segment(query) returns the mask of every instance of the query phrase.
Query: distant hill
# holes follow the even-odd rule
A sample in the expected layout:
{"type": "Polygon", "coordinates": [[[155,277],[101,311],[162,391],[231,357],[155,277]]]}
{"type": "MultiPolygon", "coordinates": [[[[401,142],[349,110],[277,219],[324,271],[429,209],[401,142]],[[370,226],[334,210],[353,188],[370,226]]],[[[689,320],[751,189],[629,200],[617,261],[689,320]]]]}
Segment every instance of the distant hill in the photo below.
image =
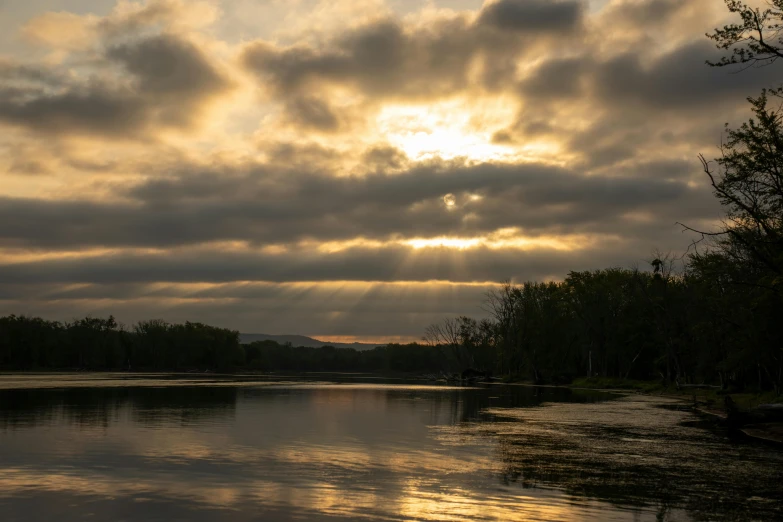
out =
{"type": "Polygon", "coordinates": [[[372,349],[379,346],[385,346],[385,344],[347,343],[335,343],[322,341],[305,336],[299,335],[279,335],[257,334],[250,334],[240,333],[240,342],[244,344],[259,341],[271,340],[283,345],[289,341],[293,347],[313,347],[317,348],[325,346],[333,346],[336,348],[352,348],[359,351],[372,349]]]}

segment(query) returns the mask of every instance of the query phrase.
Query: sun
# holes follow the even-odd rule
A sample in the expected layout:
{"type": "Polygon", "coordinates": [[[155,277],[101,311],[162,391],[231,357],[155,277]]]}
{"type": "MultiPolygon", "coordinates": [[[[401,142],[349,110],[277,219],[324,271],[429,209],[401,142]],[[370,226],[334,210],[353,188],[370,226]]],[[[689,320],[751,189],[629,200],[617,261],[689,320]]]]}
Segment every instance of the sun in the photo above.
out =
{"type": "MultiPolygon", "coordinates": [[[[508,158],[514,155],[515,149],[511,145],[492,143],[493,126],[477,128],[474,111],[462,103],[452,102],[442,102],[428,105],[389,105],[380,110],[377,120],[377,128],[382,137],[392,145],[400,149],[412,160],[423,160],[436,157],[447,159],[460,157],[477,161],[487,161],[508,158]]],[[[507,115],[500,115],[501,120],[507,115]]]]}

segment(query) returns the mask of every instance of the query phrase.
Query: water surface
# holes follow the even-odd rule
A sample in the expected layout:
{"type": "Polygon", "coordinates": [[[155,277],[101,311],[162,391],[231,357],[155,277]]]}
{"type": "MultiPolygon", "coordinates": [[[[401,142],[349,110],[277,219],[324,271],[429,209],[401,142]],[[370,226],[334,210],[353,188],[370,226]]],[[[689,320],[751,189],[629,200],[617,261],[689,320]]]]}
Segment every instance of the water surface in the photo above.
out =
{"type": "Polygon", "coordinates": [[[783,518],[783,452],[709,428],[674,400],[521,386],[449,387],[348,376],[287,377],[99,374],[7,375],[0,375],[0,518],[4,521],[105,521],[470,520],[656,521],[661,520],[774,520],[783,518]]]}

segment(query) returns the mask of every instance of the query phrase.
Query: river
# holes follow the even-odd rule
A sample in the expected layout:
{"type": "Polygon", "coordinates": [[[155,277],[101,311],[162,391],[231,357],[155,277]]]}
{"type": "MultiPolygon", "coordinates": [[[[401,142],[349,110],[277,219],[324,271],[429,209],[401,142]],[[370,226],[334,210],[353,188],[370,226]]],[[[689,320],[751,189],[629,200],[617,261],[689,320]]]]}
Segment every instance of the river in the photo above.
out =
{"type": "Polygon", "coordinates": [[[0,374],[0,519],[4,521],[284,521],[305,520],[442,521],[479,520],[614,521],[783,520],[783,450],[739,438],[708,425],[674,399],[550,388],[503,385],[461,387],[441,386],[352,375],[253,376],[104,374],[0,374]]]}

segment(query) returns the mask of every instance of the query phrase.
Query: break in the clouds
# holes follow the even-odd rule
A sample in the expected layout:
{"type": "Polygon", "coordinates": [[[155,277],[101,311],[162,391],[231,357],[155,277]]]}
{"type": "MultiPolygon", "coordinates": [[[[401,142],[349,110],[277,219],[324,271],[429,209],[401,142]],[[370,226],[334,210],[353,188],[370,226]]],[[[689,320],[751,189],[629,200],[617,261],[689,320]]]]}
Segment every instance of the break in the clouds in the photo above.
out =
{"type": "Polygon", "coordinates": [[[427,324],[446,315],[480,315],[482,295],[501,279],[559,279],[572,270],[643,264],[654,249],[683,251],[692,240],[675,221],[708,227],[721,213],[701,173],[696,154],[718,152],[723,124],[747,118],[745,98],[780,81],[773,67],[737,73],[704,65],[719,55],[703,34],[728,20],[720,0],[437,0],[246,2],[235,0],[40,0],[0,5],[0,313],[26,313],[66,319],[79,314],[114,314],[127,323],[145,317],[209,322],[242,330],[371,339],[419,337],[427,324]]]}

